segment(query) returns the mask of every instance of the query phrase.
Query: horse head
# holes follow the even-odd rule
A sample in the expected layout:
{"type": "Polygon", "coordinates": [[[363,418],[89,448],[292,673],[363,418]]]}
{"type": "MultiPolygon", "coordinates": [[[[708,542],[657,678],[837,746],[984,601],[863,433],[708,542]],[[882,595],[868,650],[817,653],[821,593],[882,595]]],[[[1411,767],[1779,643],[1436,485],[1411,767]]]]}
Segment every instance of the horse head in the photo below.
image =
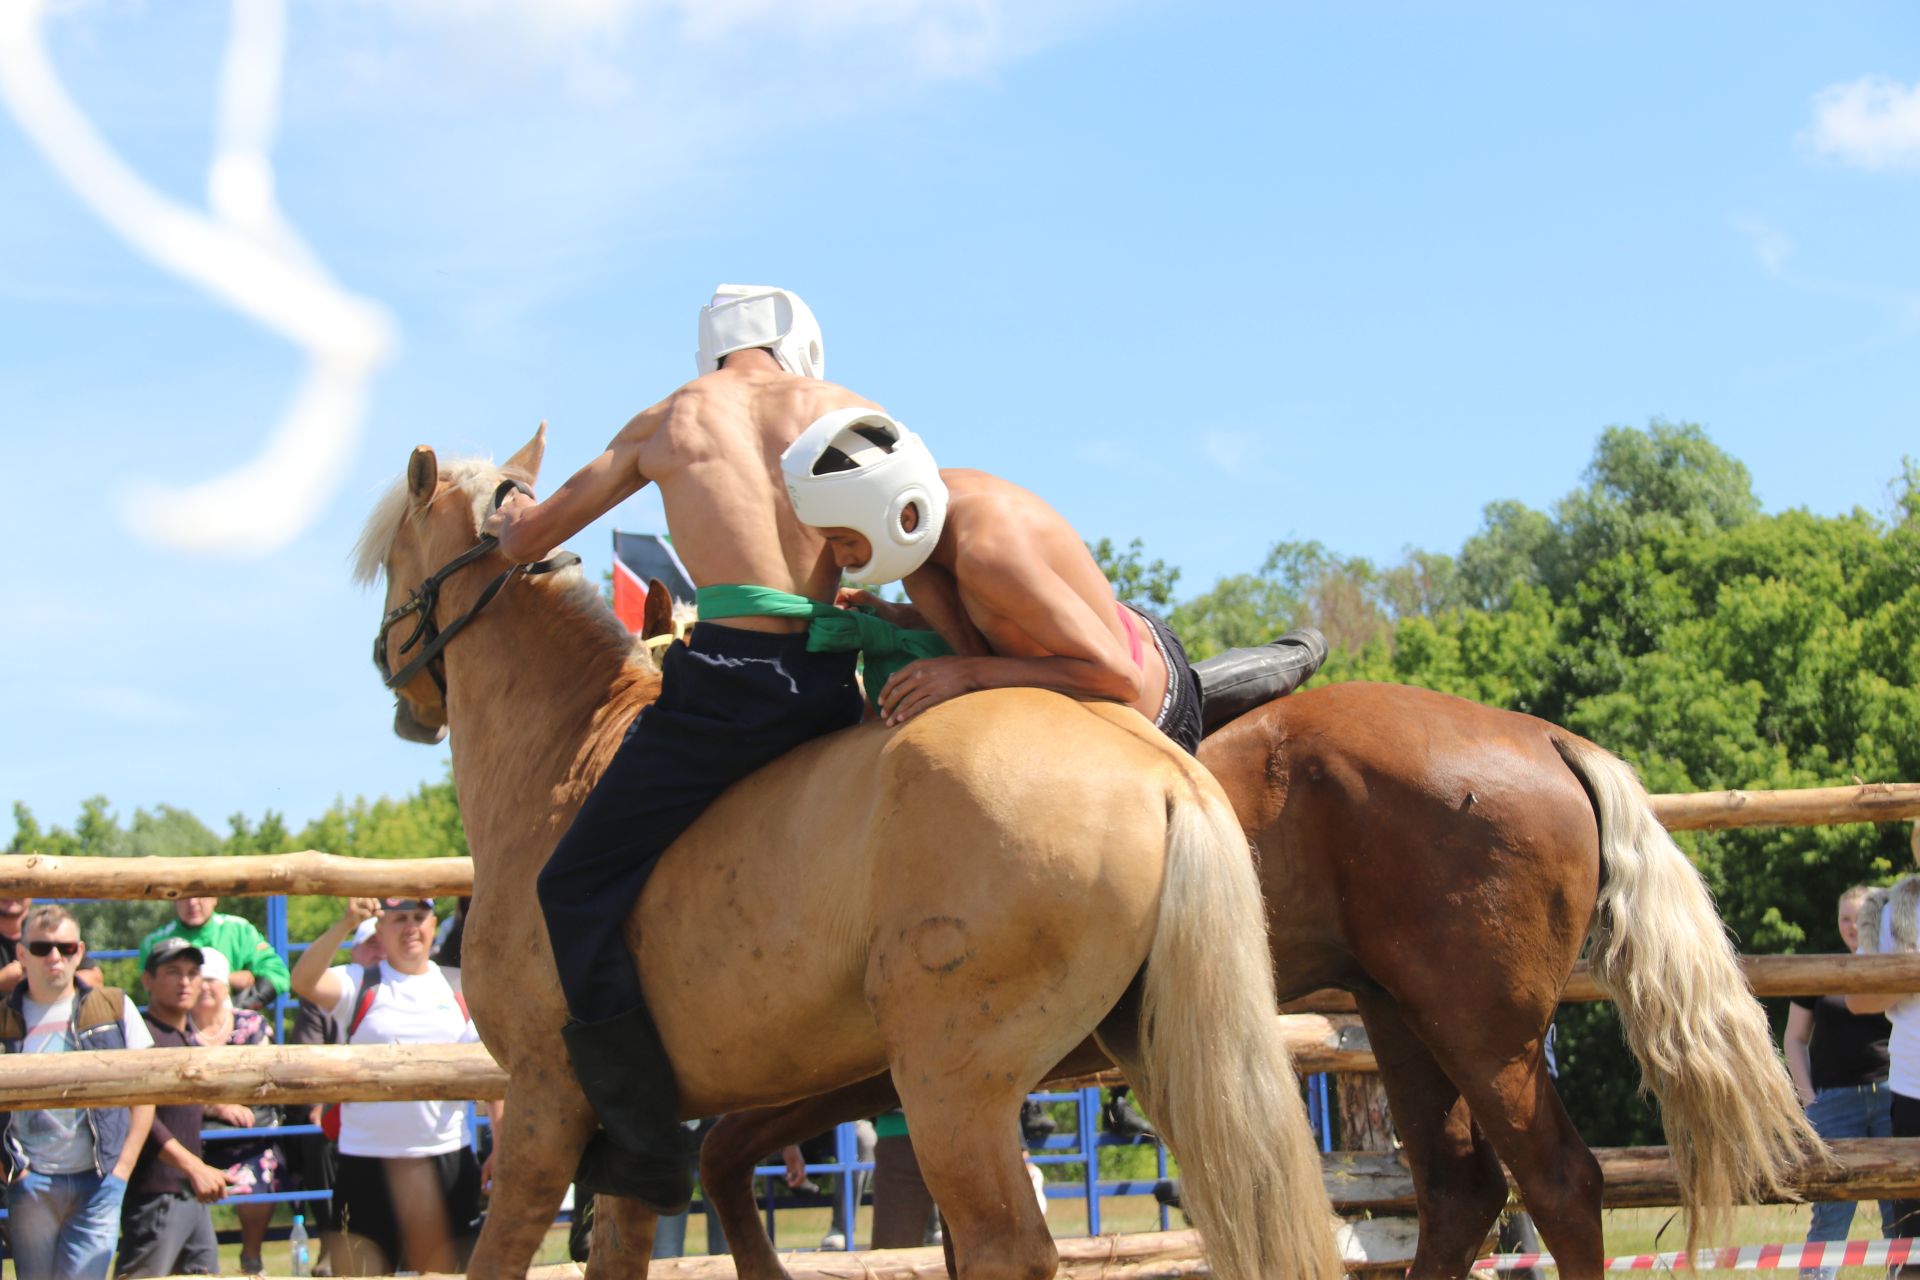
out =
{"type": "Polygon", "coordinates": [[[487,514],[509,484],[529,487],[537,477],[544,453],[545,423],[502,467],[484,460],[464,459],[441,463],[434,450],[424,444],[413,449],[404,474],[378,503],[356,548],[356,580],[368,583],[384,575],[383,621],[375,640],[374,663],[396,695],[394,732],[405,740],[434,745],[446,737],[448,722],[444,668],[438,651],[514,571],[481,530],[487,514]],[[440,585],[467,566],[497,561],[495,581],[480,603],[455,620],[438,616],[440,585]]]}

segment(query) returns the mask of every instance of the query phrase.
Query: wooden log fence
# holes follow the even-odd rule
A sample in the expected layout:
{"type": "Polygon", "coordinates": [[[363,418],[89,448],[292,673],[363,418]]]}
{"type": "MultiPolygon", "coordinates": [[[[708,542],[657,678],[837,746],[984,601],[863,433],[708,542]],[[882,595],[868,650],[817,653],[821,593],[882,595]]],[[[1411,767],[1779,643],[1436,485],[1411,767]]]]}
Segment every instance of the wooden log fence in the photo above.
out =
{"type": "MultiPolygon", "coordinates": [[[[102,899],[175,899],[187,896],[337,895],[379,896],[412,893],[465,896],[472,892],[473,867],[471,858],[364,860],[310,850],[274,855],[126,858],[66,857],[36,853],[0,858],[0,896],[56,896],[102,899]]],[[[1702,830],[1886,822],[1920,818],[1920,783],[1874,783],[1780,791],[1730,791],[1650,796],[1656,815],[1670,830],[1702,830]]]]}

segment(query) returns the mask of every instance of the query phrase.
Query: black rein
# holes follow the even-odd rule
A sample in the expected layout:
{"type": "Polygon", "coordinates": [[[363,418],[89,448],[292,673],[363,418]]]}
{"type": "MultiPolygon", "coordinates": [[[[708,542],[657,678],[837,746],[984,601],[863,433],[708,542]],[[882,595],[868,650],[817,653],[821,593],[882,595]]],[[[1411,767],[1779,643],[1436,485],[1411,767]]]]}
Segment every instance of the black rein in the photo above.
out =
{"type": "MultiPolygon", "coordinates": [[[[469,610],[442,628],[435,621],[439,590],[450,576],[498,549],[498,538],[484,533],[476,544],[434,572],[409,594],[408,600],[385,615],[374,641],[374,662],[387,688],[396,690],[411,682],[424,668],[431,674],[444,699],[447,687],[441,667],[432,665],[444,649],[515,576],[545,574],[581,563],[579,555],[567,551],[538,562],[514,565],[491,580],[469,610]],[[419,644],[420,650],[397,672],[391,671],[385,643],[389,631],[409,615],[417,613],[420,619],[399,651],[403,656],[419,644]]],[[[516,490],[533,497],[530,488],[518,480],[503,480],[494,494],[492,508],[497,511],[508,494],[516,490]]]]}

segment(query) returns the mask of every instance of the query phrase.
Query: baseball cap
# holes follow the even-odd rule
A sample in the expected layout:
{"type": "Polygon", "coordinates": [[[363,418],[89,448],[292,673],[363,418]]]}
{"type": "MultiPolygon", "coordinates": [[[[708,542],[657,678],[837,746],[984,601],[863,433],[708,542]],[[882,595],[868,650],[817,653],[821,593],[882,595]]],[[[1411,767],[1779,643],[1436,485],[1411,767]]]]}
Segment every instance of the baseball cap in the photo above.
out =
{"type": "Polygon", "coordinates": [[[401,910],[426,910],[430,912],[434,910],[434,898],[399,898],[390,897],[380,899],[382,911],[401,910]]]}
{"type": "Polygon", "coordinates": [[[205,964],[205,956],[202,950],[184,938],[175,936],[162,939],[154,944],[143,966],[145,972],[153,974],[162,963],[172,960],[186,958],[201,966],[205,964]]]}
{"type": "Polygon", "coordinates": [[[375,936],[377,921],[374,917],[369,917],[358,925],[352,937],[350,945],[359,945],[368,942],[375,936]]]}

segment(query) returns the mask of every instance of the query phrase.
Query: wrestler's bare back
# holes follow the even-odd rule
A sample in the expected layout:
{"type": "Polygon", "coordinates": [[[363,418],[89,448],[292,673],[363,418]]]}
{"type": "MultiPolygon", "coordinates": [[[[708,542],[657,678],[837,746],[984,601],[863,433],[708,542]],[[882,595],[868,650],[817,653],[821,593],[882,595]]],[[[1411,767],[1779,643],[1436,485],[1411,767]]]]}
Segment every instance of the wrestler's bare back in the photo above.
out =
{"type": "MultiPolygon", "coordinates": [[[[764,586],[831,602],[840,575],[819,532],[797,521],[785,494],[779,456],[817,417],[841,407],[878,407],[835,384],[785,373],[762,351],[731,356],[720,370],[696,379],[628,422],[599,456],[536,507],[508,508],[499,522],[503,550],[515,559],[537,558],[649,483],[659,486],[675,550],[697,586],[740,584],[764,586]],[[530,518],[533,529],[512,527],[530,518]]],[[[803,619],[737,618],[725,625],[770,632],[793,632],[806,627],[803,619]]]]}
{"type": "MultiPolygon", "coordinates": [[[[1047,609],[1050,628],[1077,620],[1083,627],[1097,628],[1114,651],[1130,655],[1132,647],[1110,583],[1075,530],[1055,509],[1029,490],[989,473],[966,469],[942,469],[949,492],[948,526],[952,530],[951,569],[913,575],[907,581],[910,595],[936,629],[946,633],[952,625],[944,595],[949,597],[994,655],[1010,657],[1049,657],[1057,651],[1033,635],[1036,620],[1024,615],[1047,609]],[[1012,594],[997,605],[972,584],[1004,577],[1003,567],[1019,559],[1044,565],[1072,597],[1012,594]],[[1060,616],[1070,608],[1085,618],[1069,620],[1060,616]]],[[[1142,689],[1132,705],[1150,720],[1157,716],[1167,683],[1167,668],[1151,638],[1140,632],[1142,689]]],[[[945,636],[959,652],[979,651],[962,636],[945,636]]]]}

